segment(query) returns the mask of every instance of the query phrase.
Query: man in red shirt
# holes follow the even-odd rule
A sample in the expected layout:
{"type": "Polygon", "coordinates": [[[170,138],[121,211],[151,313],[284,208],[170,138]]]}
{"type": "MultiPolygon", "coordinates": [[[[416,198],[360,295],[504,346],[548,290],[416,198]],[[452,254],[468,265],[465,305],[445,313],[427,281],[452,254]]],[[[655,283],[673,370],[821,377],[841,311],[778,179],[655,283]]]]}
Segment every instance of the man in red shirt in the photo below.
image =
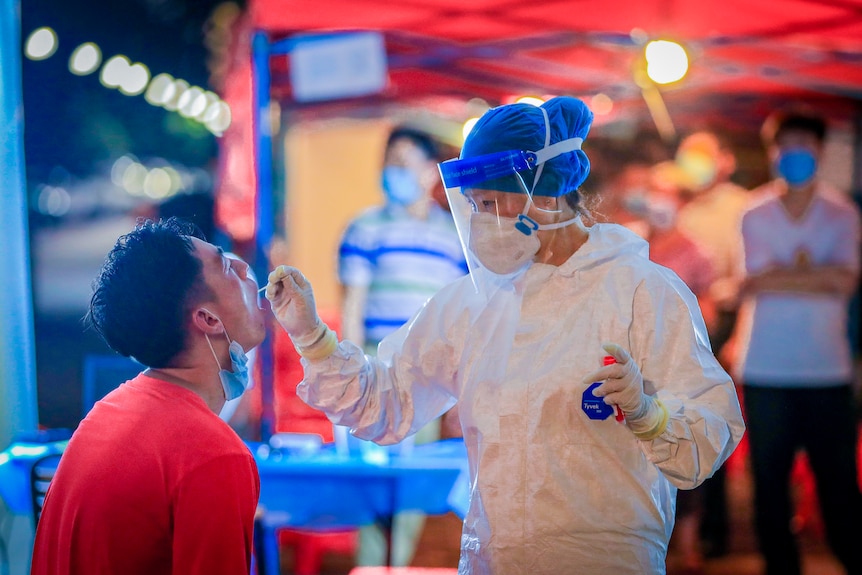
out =
{"type": "Polygon", "coordinates": [[[267,311],[260,307],[256,283],[248,276],[248,265],[203,240],[195,227],[173,219],[161,223],[146,221],[118,240],[97,277],[87,319],[111,348],[142,363],[148,368],[97,403],[73,434],[48,491],[37,530],[31,571],[33,575],[100,574],[145,575],[249,574],[254,516],[259,494],[259,480],[254,459],[245,444],[218,416],[226,400],[240,396],[248,382],[245,352],[263,341],[267,311]]]}

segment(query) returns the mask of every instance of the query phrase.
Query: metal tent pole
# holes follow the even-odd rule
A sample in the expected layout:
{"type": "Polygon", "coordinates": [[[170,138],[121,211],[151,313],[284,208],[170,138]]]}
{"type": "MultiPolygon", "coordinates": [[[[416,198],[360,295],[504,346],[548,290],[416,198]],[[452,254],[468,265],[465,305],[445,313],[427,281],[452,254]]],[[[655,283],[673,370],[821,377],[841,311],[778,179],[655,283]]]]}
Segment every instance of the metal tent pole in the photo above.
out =
{"type": "Polygon", "coordinates": [[[9,444],[16,433],[35,430],[38,421],[35,379],[35,359],[27,208],[23,148],[23,110],[21,80],[20,4],[18,0],[0,0],[0,113],[0,269],[4,273],[3,285],[0,291],[0,450],[9,444]]]}
{"type": "MultiPolygon", "coordinates": [[[[265,33],[255,32],[252,43],[252,63],[254,111],[253,119],[254,127],[254,153],[257,184],[256,205],[256,222],[254,268],[259,279],[263,282],[270,272],[269,253],[273,235],[272,145],[270,115],[270,43],[265,33]]],[[[262,398],[261,429],[261,441],[267,442],[274,432],[275,421],[274,408],[274,339],[271,330],[267,330],[265,340],[258,349],[258,360],[261,364],[261,392],[262,398]]]]}

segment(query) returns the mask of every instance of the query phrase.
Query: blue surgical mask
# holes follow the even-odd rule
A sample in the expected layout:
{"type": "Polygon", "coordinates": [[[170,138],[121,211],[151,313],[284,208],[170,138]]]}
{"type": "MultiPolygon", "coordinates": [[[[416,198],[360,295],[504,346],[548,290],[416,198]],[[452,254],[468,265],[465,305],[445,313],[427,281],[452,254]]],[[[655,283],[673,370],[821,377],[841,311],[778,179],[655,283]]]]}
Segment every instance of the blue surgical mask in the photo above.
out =
{"type": "Polygon", "coordinates": [[[817,160],[814,154],[806,148],[796,148],[789,148],[782,151],[776,160],[775,167],[778,174],[783,179],[792,187],[802,187],[813,179],[817,170],[817,160]]]}
{"type": "Polygon", "coordinates": [[[383,168],[382,179],[382,186],[386,197],[389,202],[393,204],[405,206],[413,204],[421,198],[423,191],[419,181],[414,172],[408,168],[401,166],[387,166],[383,168]]]}
{"type": "Polygon", "coordinates": [[[213,354],[219,367],[219,376],[223,389],[225,398],[227,401],[240,397],[249,386],[248,359],[241,345],[235,341],[231,341],[225,330],[225,335],[230,343],[229,348],[229,353],[231,361],[231,370],[222,369],[220,363],[208,336],[205,336],[213,354]]]}

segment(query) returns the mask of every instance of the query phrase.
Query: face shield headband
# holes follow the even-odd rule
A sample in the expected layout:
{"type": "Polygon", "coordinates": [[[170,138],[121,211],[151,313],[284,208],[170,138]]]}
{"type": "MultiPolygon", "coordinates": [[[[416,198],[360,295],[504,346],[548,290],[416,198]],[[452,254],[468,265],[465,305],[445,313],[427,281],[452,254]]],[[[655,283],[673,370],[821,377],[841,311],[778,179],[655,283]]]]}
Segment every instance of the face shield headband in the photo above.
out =
{"type": "Polygon", "coordinates": [[[513,150],[462,159],[452,159],[439,164],[440,172],[445,187],[465,189],[481,187],[483,182],[507,176],[518,175],[521,171],[537,169],[532,188],[524,192],[531,196],[541,175],[545,162],[561,154],[581,149],[583,138],[571,138],[546,147],[536,152],[513,150]]]}
{"type": "Polygon", "coordinates": [[[536,151],[512,150],[468,158],[447,160],[439,165],[444,187],[448,189],[458,188],[462,190],[479,187],[484,182],[514,174],[527,195],[531,197],[543,171],[545,162],[562,154],[581,149],[583,138],[570,138],[550,145],[550,123],[547,110],[539,106],[542,113],[545,127],[545,136],[543,149],[536,151]],[[531,189],[527,191],[519,172],[533,169],[537,170],[531,189]]]}

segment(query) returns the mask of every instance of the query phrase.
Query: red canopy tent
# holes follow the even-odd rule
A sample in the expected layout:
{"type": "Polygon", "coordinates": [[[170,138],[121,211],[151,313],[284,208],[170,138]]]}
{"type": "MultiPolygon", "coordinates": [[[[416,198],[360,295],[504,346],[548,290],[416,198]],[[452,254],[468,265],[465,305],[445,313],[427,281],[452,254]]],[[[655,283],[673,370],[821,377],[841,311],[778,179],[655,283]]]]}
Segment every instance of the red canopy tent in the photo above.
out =
{"type": "MultiPolygon", "coordinates": [[[[407,99],[436,94],[484,98],[494,104],[514,94],[568,94],[586,96],[601,92],[624,105],[630,103],[643,110],[640,89],[632,77],[646,39],[672,38],[687,47],[692,61],[691,72],[685,81],[665,92],[676,113],[698,113],[711,107],[709,101],[736,95],[859,97],[862,92],[862,3],[858,0],[703,0],[696,2],[681,0],[560,0],[525,2],[510,0],[436,0],[390,2],[386,0],[324,0],[313,2],[290,0],[251,0],[248,8],[252,27],[265,33],[270,40],[324,31],[375,30],[384,33],[391,81],[379,98],[407,99]]],[[[273,96],[290,106],[290,86],[286,73],[287,58],[274,57],[271,62],[273,96]]]]}
{"type": "MultiPolygon", "coordinates": [[[[862,0],[641,0],[542,0],[530,3],[511,0],[400,0],[250,0],[232,52],[233,64],[223,91],[234,112],[234,124],[226,138],[245,130],[244,146],[251,144],[251,36],[259,33],[256,50],[258,97],[278,100],[284,110],[317,114],[337,114],[345,108],[389,101],[421,101],[431,97],[482,98],[494,106],[518,95],[573,95],[587,99],[601,92],[614,102],[613,113],[596,121],[650,121],[650,113],[635,77],[642,61],[643,44],[649,39],[673,39],[687,48],[691,70],[684,80],[660,90],[672,121],[680,127],[710,118],[741,126],[755,126],[778,101],[808,100],[834,114],[853,115],[862,96],[862,0]],[[288,55],[294,39],[314,34],[374,30],[384,36],[389,80],[384,90],[371,96],[301,104],[292,97],[288,55]]],[[[250,238],[254,229],[250,219],[242,223],[232,217],[239,237],[250,238]]]]}

